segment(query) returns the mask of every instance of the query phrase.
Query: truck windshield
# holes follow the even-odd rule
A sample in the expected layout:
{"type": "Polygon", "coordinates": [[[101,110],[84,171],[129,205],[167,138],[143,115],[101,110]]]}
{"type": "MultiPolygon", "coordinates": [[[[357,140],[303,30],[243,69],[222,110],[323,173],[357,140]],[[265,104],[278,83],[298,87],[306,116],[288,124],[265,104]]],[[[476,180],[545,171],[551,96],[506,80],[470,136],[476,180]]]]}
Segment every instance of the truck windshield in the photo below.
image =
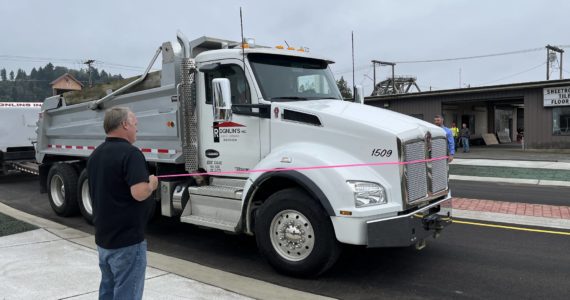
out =
{"type": "Polygon", "coordinates": [[[321,60],[308,58],[276,55],[257,53],[252,53],[247,56],[264,99],[271,101],[298,101],[324,99],[335,99],[342,100],[342,98],[335,81],[328,67],[328,62],[321,60]]]}

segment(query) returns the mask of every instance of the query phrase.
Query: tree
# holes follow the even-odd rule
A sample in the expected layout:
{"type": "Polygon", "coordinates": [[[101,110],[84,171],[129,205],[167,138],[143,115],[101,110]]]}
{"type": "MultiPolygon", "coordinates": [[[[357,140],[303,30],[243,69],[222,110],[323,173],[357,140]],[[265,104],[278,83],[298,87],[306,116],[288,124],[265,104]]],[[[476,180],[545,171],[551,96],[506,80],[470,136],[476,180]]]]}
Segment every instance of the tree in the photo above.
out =
{"type": "Polygon", "coordinates": [[[14,70],[10,71],[9,75],[10,81],[14,81],[15,75],[14,76],[14,71],[12,71],[14,70]]]}
{"type": "Polygon", "coordinates": [[[0,77],[2,81],[7,81],[7,73],[5,68],[2,68],[0,71],[0,77]]]}
{"type": "Polygon", "coordinates": [[[348,84],[346,80],[342,77],[340,79],[336,81],[338,87],[340,91],[343,98],[347,99],[351,99],[353,98],[352,91],[348,86],[348,84]]]}
{"type": "Polygon", "coordinates": [[[38,79],[37,76],[38,76],[38,72],[35,67],[31,70],[30,77],[30,79],[34,79],[32,80],[38,79]]]}
{"type": "Polygon", "coordinates": [[[25,71],[21,69],[18,69],[15,79],[18,80],[25,80],[27,79],[27,75],[25,71]]]}

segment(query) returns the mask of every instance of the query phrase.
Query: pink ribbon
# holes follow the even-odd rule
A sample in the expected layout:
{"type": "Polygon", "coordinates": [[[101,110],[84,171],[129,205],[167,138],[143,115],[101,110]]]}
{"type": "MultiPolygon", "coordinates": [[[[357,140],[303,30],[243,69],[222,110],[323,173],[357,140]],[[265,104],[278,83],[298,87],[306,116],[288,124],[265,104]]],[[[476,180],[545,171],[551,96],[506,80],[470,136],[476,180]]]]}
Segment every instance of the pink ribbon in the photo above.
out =
{"type": "Polygon", "coordinates": [[[372,163],[350,164],[344,164],[324,166],[297,167],[287,168],[258,169],[252,170],[234,171],[212,172],[197,173],[183,174],[178,174],[155,176],[160,179],[165,178],[182,177],[193,176],[216,175],[233,175],[240,174],[257,173],[272,172],[295,171],[317,170],[320,169],[345,168],[352,167],[377,166],[392,165],[404,165],[437,161],[447,159],[448,155],[436,158],[410,161],[406,162],[384,162],[372,163]]]}

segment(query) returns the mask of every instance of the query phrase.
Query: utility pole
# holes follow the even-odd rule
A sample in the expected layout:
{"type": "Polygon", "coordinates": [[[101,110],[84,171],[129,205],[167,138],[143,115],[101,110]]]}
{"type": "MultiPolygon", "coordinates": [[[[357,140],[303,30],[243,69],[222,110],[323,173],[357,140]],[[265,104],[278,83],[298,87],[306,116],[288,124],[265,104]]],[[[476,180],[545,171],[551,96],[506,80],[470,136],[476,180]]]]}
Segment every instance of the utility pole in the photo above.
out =
{"type": "Polygon", "coordinates": [[[550,51],[556,52],[560,53],[560,72],[559,79],[563,79],[563,56],[564,50],[554,46],[548,45],[545,47],[547,50],[547,69],[546,80],[549,80],[550,72],[550,51]]]}
{"type": "Polygon", "coordinates": [[[392,88],[395,94],[395,72],[394,70],[396,63],[391,62],[387,62],[375,60],[372,60],[373,65],[374,69],[374,90],[376,87],[376,78],[375,74],[376,64],[380,65],[380,66],[384,65],[388,65],[391,66],[392,70],[392,88]]]}
{"type": "Polygon", "coordinates": [[[92,87],[92,83],[91,70],[91,65],[96,61],[94,60],[90,59],[84,62],[84,65],[85,63],[88,67],[89,81],[89,87],[92,87]]]}

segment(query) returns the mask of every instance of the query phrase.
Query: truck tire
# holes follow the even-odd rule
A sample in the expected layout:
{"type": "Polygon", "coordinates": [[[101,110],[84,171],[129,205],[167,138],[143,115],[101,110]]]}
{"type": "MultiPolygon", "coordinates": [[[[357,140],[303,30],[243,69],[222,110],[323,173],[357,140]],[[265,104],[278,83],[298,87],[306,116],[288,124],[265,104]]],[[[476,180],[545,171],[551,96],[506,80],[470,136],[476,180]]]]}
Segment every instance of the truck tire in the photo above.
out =
{"type": "Polygon", "coordinates": [[[71,165],[63,163],[59,163],[52,166],[49,170],[47,180],[49,201],[52,208],[57,215],[65,217],[71,216],[77,214],[78,210],[77,195],[77,184],[78,178],[76,170],[71,165]]]}
{"type": "Polygon", "coordinates": [[[287,275],[306,277],[318,276],[330,268],[336,261],[340,254],[340,244],[336,239],[330,218],[321,207],[319,203],[300,189],[292,188],[279,191],[270,196],[259,210],[255,220],[255,234],[258,247],[263,255],[276,270],[287,275]]]}
{"type": "Polygon", "coordinates": [[[93,223],[93,210],[92,201],[89,189],[88,178],[87,173],[87,169],[83,169],[79,177],[78,182],[78,190],[77,197],[78,201],[79,209],[86,222],[92,225],[93,223]]]}

